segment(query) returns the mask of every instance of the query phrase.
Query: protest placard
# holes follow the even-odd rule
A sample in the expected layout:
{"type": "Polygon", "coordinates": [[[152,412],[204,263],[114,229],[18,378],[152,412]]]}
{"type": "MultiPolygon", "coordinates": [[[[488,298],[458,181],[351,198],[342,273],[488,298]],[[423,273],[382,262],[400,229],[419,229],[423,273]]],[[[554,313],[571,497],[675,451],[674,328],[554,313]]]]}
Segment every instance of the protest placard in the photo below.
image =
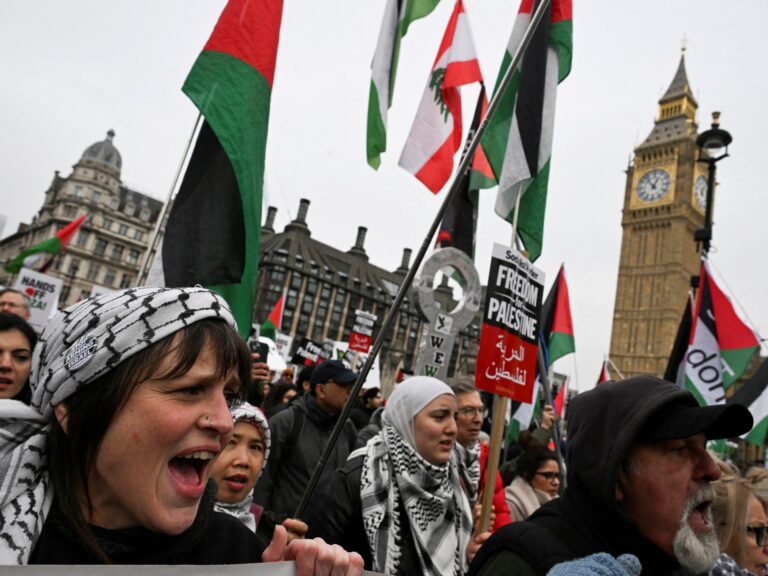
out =
{"type": "Polygon", "coordinates": [[[376,315],[357,309],[355,312],[355,322],[349,336],[349,349],[361,353],[368,353],[371,345],[374,326],[377,319],[376,315]]]}
{"type": "Polygon", "coordinates": [[[482,323],[475,375],[476,387],[523,402],[531,403],[536,372],[541,307],[543,300],[544,274],[517,251],[496,243],[493,250],[482,323]]]}
{"type": "Polygon", "coordinates": [[[28,323],[39,333],[53,314],[57,311],[59,296],[63,283],[60,279],[28,269],[22,268],[17,277],[13,287],[29,297],[31,304],[31,312],[28,323]]]}

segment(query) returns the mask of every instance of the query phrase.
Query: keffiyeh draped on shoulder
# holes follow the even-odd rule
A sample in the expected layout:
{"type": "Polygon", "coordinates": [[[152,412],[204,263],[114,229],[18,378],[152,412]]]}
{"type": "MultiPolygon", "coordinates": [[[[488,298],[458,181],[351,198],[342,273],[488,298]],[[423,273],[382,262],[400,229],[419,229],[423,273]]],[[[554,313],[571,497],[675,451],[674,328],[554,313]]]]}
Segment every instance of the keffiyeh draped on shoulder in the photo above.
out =
{"type": "Polygon", "coordinates": [[[55,406],[141,350],[191,324],[205,318],[220,318],[234,327],[234,321],[227,305],[219,296],[203,288],[133,288],[85,300],[57,314],[46,326],[34,351],[31,376],[32,396],[31,405],[27,406],[15,400],[0,400],[0,564],[26,564],[51,507],[53,492],[47,465],[47,441],[55,406]]]}

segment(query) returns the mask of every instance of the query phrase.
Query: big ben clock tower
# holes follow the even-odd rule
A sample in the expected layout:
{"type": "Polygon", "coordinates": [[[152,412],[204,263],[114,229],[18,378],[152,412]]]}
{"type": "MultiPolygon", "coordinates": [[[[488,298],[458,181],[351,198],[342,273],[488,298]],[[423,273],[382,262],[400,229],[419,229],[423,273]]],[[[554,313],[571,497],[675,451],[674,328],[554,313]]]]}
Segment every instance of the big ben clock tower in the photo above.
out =
{"type": "Polygon", "coordinates": [[[609,356],[626,377],[639,374],[663,375],[679,324],[690,286],[691,277],[698,274],[700,261],[694,240],[694,231],[703,227],[706,193],[706,168],[696,161],[697,150],[695,142],[697,135],[696,112],[698,106],[688,83],[683,53],[676,73],[669,87],[659,101],[658,115],[650,135],[634,151],[633,160],[628,168],[622,217],[623,232],[609,356]]]}

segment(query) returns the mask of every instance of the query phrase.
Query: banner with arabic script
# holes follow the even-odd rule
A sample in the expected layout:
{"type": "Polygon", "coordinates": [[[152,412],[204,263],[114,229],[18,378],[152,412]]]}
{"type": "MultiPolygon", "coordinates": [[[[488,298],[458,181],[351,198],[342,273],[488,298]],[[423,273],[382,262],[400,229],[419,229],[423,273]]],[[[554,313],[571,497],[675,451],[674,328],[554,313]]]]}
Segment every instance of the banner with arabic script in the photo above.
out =
{"type": "Polygon", "coordinates": [[[536,372],[538,345],[540,330],[540,317],[543,299],[544,273],[533,265],[521,253],[500,244],[494,244],[485,301],[475,376],[476,388],[528,403],[532,401],[536,372]]]}

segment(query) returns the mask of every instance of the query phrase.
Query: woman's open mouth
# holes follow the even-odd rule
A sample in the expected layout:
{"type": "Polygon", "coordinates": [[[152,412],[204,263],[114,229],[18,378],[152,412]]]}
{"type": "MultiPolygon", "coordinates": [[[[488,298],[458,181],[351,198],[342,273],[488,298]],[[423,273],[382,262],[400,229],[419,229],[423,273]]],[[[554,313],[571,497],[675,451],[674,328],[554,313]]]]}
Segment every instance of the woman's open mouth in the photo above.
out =
{"type": "Polygon", "coordinates": [[[245,489],[248,483],[249,477],[243,474],[234,474],[224,478],[231,491],[236,492],[240,492],[245,489]]]}
{"type": "Polygon", "coordinates": [[[183,496],[189,498],[195,499],[201,496],[208,478],[209,465],[217,455],[215,451],[201,450],[177,456],[171,459],[168,464],[170,474],[176,489],[183,496]]]}

